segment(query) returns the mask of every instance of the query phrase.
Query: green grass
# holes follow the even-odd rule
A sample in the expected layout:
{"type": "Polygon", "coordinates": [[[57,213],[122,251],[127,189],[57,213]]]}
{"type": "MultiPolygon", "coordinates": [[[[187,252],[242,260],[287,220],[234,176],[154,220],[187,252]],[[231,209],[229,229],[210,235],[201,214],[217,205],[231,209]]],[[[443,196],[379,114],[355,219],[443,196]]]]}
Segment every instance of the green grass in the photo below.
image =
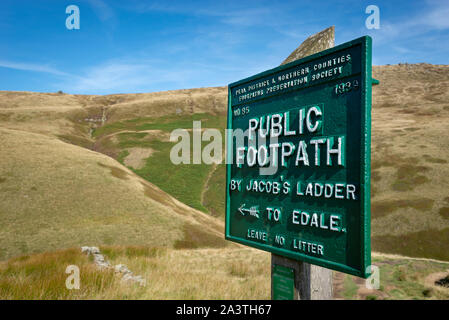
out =
{"type": "Polygon", "coordinates": [[[156,152],[152,156],[148,158],[145,165],[142,169],[132,170],[145,179],[153,183],[166,192],[170,194],[182,202],[196,209],[206,212],[208,211],[201,202],[201,194],[211,166],[203,164],[182,164],[176,165],[171,162],[169,157],[170,151],[174,144],[170,142],[154,141],[149,144],[156,152]]]}
{"type": "Polygon", "coordinates": [[[398,200],[392,200],[374,201],[371,203],[372,217],[375,218],[379,218],[393,212],[406,208],[413,208],[417,210],[423,211],[427,211],[431,209],[435,201],[433,199],[425,198],[416,198],[418,199],[398,200]]]}
{"type": "Polygon", "coordinates": [[[211,176],[207,184],[207,188],[204,195],[204,205],[209,211],[213,216],[220,217],[224,217],[225,213],[225,195],[226,187],[224,182],[226,178],[226,168],[225,164],[219,164],[214,171],[211,176]]]}
{"type": "MultiPolygon", "coordinates": [[[[174,115],[166,116],[155,119],[139,118],[108,124],[96,130],[94,136],[98,137],[124,130],[136,130],[136,132],[117,133],[118,142],[114,143],[109,139],[100,141],[100,151],[103,146],[105,152],[116,156],[117,160],[124,164],[124,160],[129,153],[126,149],[138,147],[143,148],[151,148],[156,151],[146,161],[145,165],[139,169],[130,168],[138,175],[151,182],[180,201],[196,209],[206,212],[220,213],[224,211],[223,206],[224,185],[223,181],[224,171],[222,167],[211,181],[209,192],[205,194],[205,205],[201,201],[201,196],[210,171],[214,167],[204,164],[173,164],[170,159],[170,152],[175,143],[162,140],[156,136],[148,137],[146,132],[138,132],[145,130],[158,130],[169,132],[177,128],[192,129],[194,121],[201,121],[202,128],[218,128],[223,131],[226,121],[225,117],[208,114],[194,114],[190,116],[180,116],[174,115]]],[[[194,142],[191,134],[191,147],[194,142]]],[[[209,143],[203,141],[203,147],[209,143]]]]}
{"type": "Polygon", "coordinates": [[[60,135],[58,136],[62,141],[76,145],[87,149],[91,149],[93,146],[93,141],[87,139],[81,136],[73,135],[65,134],[67,135],[60,135]]]}
{"type": "Polygon", "coordinates": [[[388,293],[391,299],[422,299],[431,297],[430,290],[422,283],[416,280],[420,279],[420,274],[424,270],[419,270],[421,266],[425,266],[425,272],[430,273],[434,270],[439,270],[432,268],[432,263],[423,262],[417,261],[413,262],[409,261],[397,261],[392,264],[383,264],[381,267],[381,282],[386,283],[392,288],[388,293]]]}
{"type": "MultiPolygon", "coordinates": [[[[175,204],[169,195],[143,183],[141,179],[112,159],[101,154],[82,149],[42,135],[37,135],[17,130],[0,129],[0,164],[0,260],[23,254],[33,253],[85,245],[148,245],[166,247],[173,247],[177,241],[185,241],[185,226],[187,222],[204,224],[202,229],[208,244],[214,245],[213,239],[224,241],[222,236],[217,233],[219,222],[188,208],[175,204]]],[[[199,247],[203,245],[196,239],[195,246],[199,247]]],[[[179,180],[182,175],[173,168],[179,180]]],[[[193,189],[186,185],[184,190],[193,189]]],[[[199,175],[191,174],[195,179],[199,175]]],[[[160,155],[155,151],[156,158],[160,155]]]]}
{"type": "Polygon", "coordinates": [[[374,300],[385,299],[389,300],[434,299],[449,299],[449,290],[435,284],[426,280],[429,275],[439,273],[443,274],[448,271],[449,264],[422,260],[415,260],[399,258],[391,258],[380,256],[376,256],[373,260],[373,265],[379,267],[380,273],[380,287],[378,290],[365,288],[365,281],[353,276],[343,274],[339,274],[343,281],[339,290],[335,293],[337,298],[351,299],[374,300]]]}
{"type": "MultiPolygon", "coordinates": [[[[449,223],[448,179],[449,175],[448,157],[449,143],[447,125],[449,114],[449,94],[445,86],[448,80],[447,66],[417,65],[403,66],[374,66],[373,76],[380,80],[380,85],[373,87],[372,134],[372,240],[374,249],[382,252],[442,259],[449,259],[447,251],[449,223]]],[[[151,148],[155,150],[140,171],[147,179],[187,204],[220,217],[224,210],[225,169],[221,166],[210,176],[212,166],[200,165],[169,165],[170,143],[166,140],[173,128],[192,128],[192,121],[201,120],[203,128],[210,127],[224,129],[226,122],[226,88],[205,88],[151,94],[95,96],[8,92],[0,92],[0,121],[2,127],[54,137],[108,155],[123,163],[128,156],[129,164],[140,168],[139,150],[127,150],[131,148],[151,148]],[[86,117],[100,119],[104,110],[107,120],[106,124],[95,129],[91,135],[91,129],[101,123],[85,121],[86,117]],[[162,132],[141,132],[154,129],[162,132]]],[[[146,231],[148,225],[155,226],[161,221],[146,221],[142,216],[151,211],[143,203],[141,186],[131,189],[133,179],[112,168],[98,166],[97,161],[77,161],[83,150],[77,148],[68,154],[58,154],[59,146],[53,150],[47,150],[45,159],[29,148],[22,152],[23,142],[19,139],[8,154],[0,141],[3,158],[0,167],[0,222],[1,238],[0,259],[16,254],[44,249],[48,250],[75,245],[71,240],[90,239],[92,232],[84,232],[92,217],[96,217],[94,227],[104,231],[91,241],[114,244],[129,240],[126,244],[140,244],[154,238],[146,231]],[[135,221],[135,225],[129,226],[122,221],[135,221]],[[39,160],[32,163],[23,163],[34,158],[39,160]],[[116,225],[122,227],[109,232],[116,225]]],[[[179,223],[176,234],[171,234],[169,244],[182,239],[184,223],[179,223]]],[[[164,193],[156,192],[147,197],[153,199],[165,197],[164,193]]],[[[167,228],[162,232],[175,233],[173,228],[167,228]]],[[[157,242],[169,238],[154,236],[157,242]]],[[[103,162],[117,168],[112,162],[103,162]]]]}
{"type": "Polygon", "coordinates": [[[143,132],[138,132],[134,133],[121,133],[120,136],[119,135],[121,141],[125,142],[131,140],[129,141],[133,141],[135,140],[140,141],[148,135],[147,133],[143,132]]]}
{"type": "Polygon", "coordinates": [[[343,288],[344,286],[343,297],[346,299],[354,299],[354,298],[357,293],[357,289],[358,289],[357,285],[354,280],[350,275],[346,275],[344,279],[343,288]]]}
{"type": "Polygon", "coordinates": [[[449,261],[449,252],[447,244],[449,243],[449,228],[441,230],[432,230],[432,229],[423,231],[410,233],[398,236],[390,235],[376,236],[372,237],[372,249],[378,252],[389,252],[414,257],[419,257],[430,258],[449,261]]]}
{"type": "Polygon", "coordinates": [[[126,130],[138,131],[151,130],[161,130],[166,132],[170,132],[176,129],[181,128],[187,129],[192,127],[192,121],[202,121],[202,128],[224,128],[226,123],[225,116],[205,113],[196,113],[192,115],[168,115],[156,118],[144,117],[120,121],[107,124],[94,130],[93,137],[99,137],[121,131],[126,130]]]}
{"type": "Polygon", "coordinates": [[[129,152],[127,150],[123,150],[118,154],[117,159],[118,161],[123,164],[124,163],[124,159],[129,155],[129,152]]]}
{"type": "Polygon", "coordinates": [[[119,141],[116,147],[117,147],[121,150],[128,148],[139,147],[143,148],[147,148],[152,147],[152,144],[154,140],[147,140],[149,139],[143,140],[143,138],[148,134],[144,133],[121,133],[117,135],[119,141]]]}

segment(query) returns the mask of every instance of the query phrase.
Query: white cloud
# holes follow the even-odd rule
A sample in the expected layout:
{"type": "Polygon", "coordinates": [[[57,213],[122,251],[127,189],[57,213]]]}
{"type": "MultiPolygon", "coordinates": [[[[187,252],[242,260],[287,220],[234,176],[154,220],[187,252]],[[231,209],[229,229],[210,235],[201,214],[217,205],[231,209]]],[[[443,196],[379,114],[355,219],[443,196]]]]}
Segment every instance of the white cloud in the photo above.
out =
{"type": "Polygon", "coordinates": [[[437,5],[433,6],[431,10],[425,14],[421,19],[417,18],[417,25],[421,24],[426,26],[431,29],[442,30],[449,29],[449,2],[445,1],[439,2],[430,2],[433,3],[437,3],[437,5]]]}
{"type": "Polygon", "coordinates": [[[277,19],[272,19],[273,14],[275,14],[273,8],[262,7],[264,8],[247,8],[228,10],[200,10],[196,13],[199,15],[202,15],[214,17],[218,17],[222,23],[234,26],[241,27],[245,27],[259,25],[263,25],[267,26],[272,25],[279,25],[281,22],[277,19]]]}
{"type": "Polygon", "coordinates": [[[0,67],[18,70],[36,72],[42,72],[64,77],[71,76],[73,76],[71,74],[58,70],[48,65],[37,64],[33,63],[27,63],[10,61],[4,60],[0,60],[0,67]]]}
{"type": "Polygon", "coordinates": [[[449,29],[449,2],[439,2],[435,5],[436,2],[431,2],[428,10],[415,16],[409,16],[406,20],[391,22],[387,21],[385,22],[381,20],[381,25],[379,30],[374,30],[372,33],[374,39],[375,37],[376,42],[381,43],[395,41],[399,39],[412,38],[436,31],[449,29]]]}
{"type": "Polygon", "coordinates": [[[138,60],[114,59],[101,64],[87,68],[80,77],[67,81],[62,84],[64,91],[82,93],[117,93],[144,92],[155,91],[154,87],[167,86],[174,86],[180,88],[188,87],[190,82],[196,77],[198,77],[198,69],[180,66],[179,69],[175,64],[167,65],[164,61],[154,60],[138,60]]]}

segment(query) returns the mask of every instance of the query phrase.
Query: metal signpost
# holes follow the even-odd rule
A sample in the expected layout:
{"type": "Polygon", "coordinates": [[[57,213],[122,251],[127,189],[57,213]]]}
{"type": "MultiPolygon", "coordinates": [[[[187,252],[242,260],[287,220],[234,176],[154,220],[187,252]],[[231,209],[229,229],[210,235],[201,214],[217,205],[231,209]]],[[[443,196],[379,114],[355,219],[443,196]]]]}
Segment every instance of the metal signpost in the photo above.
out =
{"type": "MultiPolygon", "coordinates": [[[[371,37],[363,37],[358,39],[261,73],[229,85],[228,106],[228,128],[227,149],[226,239],[271,252],[280,256],[305,262],[365,278],[369,276],[371,262],[370,237],[370,135],[371,113],[371,37]]],[[[285,290],[280,295],[291,296],[285,284],[290,283],[287,270],[274,270],[273,275],[285,290]]]]}

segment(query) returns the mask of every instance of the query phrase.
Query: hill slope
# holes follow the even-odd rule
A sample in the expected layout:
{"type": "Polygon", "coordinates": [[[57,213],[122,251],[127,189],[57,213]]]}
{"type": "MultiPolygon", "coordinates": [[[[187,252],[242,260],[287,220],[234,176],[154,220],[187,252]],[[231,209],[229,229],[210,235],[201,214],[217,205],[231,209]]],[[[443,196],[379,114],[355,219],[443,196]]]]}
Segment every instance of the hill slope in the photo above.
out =
{"type": "MultiPolygon", "coordinates": [[[[121,276],[110,271],[101,271],[77,248],[13,258],[0,263],[0,299],[270,299],[270,255],[265,252],[249,248],[233,248],[182,250],[148,247],[114,247],[108,246],[100,248],[112,265],[125,264],[136,274],[142,275],[148,285],[143,287],[119,281],[121,276]],[[67,290],[64,284],[67,277],[65,270],[68,265],[77,265],[80,269],[80,290],[67,290]]],[[[411,259],[404,257],[390,257],[374,254],[373,263],[380,268],[380,290],[367,289],[363,279],[334,271],[334,299],[449,299],[449,288],[437,285],[435,282],[446,277],[449,271],[449,263],[411,259]]]]}
{"type": "Polygon", "coordinates": [[[111,158],[95,152],[40,134],[8,129],[0,128],[0,231],[0,259],[20,254],[84,245],[115,244],[164,246],[169,247],[196,247],[200,246],[223,247],[227,245],[222,236],[223,225],[218,221],[181,203],[121,165],[111,158]]]}
{"type": "Polygon", "coordinates": [[[440,66],[425,64],[409,65],[403,65],[373,67],[373,77],[380,80],[380,85],[374,87],[373,93],[372,130],[372,233],[373,249],[382,252],[400,253],[404,255],[449,260],[449,132],[448,128],[449,118],[449,66],[440,66]]]}
{"type": "MultiPolygon", "coordinates": [[[[381,82],[373,90],[372,133],[372,233],[373,249],[382,252],[449,260],[449,192],[449,131],[447,125],[449,118],[449,67],[425,64],[378,66],[373,67],[373,76],[381,82]]],[[[92,96],[49,94],[18,92],[0,92],[0,127],[39,133],[110,156],[128,168],[128,174],[135,174],[154,184],[180,201],[195,209],[223,218],[224,210],[224,166],[198,165],[172,165],[169,159],[169,152],[174,143],[169,141],[170,132],[176,128],[192,128],[192,121],[201,119],[203,128],[210,127],[224,130],[226,122],[226,87],[171,91],[143,94],[92,96]]],[[[10,196],[21,202],[20,193],[11,192],[10,196]]],[[[17,143],[17,151],[22,147],[17,143]]],[[[107,172],[107,168],[98,168],[107,172]]]]}
{"type": "MultiPolygon", "coordinates": [[[[449,66],[418,64],[404,64],[391,66],[373,66],[373,75],[381,84],[373,88],[372,131],[372,221],[373,249],[380,252],[400,253],[405,255],[449,260],[449,251],[444,244],[449,242],[449,131],[447,125],[449,118],[449,66]]],[[[167,166],[171,144],[157,137],[145,134],[144,130],[149,128],[165,130],[166,138],[172,128],[191,128],[191,121],[203,119],[203,127],[216,127],[223,131],[225,124],[225,106],[226,88],[210,88],[209,99],[194,102],[199,110],[208,110],[202,103],[212,104],[211,99],[218,96],[222,98],[223,110],[216,109],[208,113],[191,113],[184,109],[181,114],[162,117],[162,121],[130,117],[117,121],[111,120],[93,133],[98,139],[96,144],[105,150],[113,150],[119,161],[125,160],[130,146],[151,147],[159,152],[148,157],[141,168],[134,171],[156,184],[182,201],[204,211],[204,207],[213,215],[223,217],[224,211],[223,203],[225,172],[223,164],[217,167],[204,165],[190,166],[171,166],[180,182],[173,191],[173,180],[167,180],[159,173],[158,164],[164,161],[167,166]],[[201,185],[203,192],[182,183],[182,176],[193,180],[195,186],[201,185]],[[127,135],[123,134],[122,129],[128,130],[127,135]],[[130,132],[144,136],[132,136],[130,132]],[[154,123],[145,126],[145,121],[154,123]]],[[[170,103],[169,94],[161,110],[168,110],[170,103]]],[[[153,113],[152,107],[148,107],[147,112],[153,113]]],[[[140,116],[145,109],[139,108],[140,116]]]]}

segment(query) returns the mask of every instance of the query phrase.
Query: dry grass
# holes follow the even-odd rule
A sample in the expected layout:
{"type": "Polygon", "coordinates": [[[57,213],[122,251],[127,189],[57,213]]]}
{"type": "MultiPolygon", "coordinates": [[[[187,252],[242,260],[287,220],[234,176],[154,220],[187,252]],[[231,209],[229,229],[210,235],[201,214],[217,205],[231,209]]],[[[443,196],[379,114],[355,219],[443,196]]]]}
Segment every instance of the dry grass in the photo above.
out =
{"type": "Polygon", "coordinates": [[[111,158],[43,135],[14,130],[0,129],[0,178],[0,260],[17,255],[84,245],[118,244],[123,245],[151,245],[171,247],[176,243],[185,239],[184,225],[201,226],[202,233],[209,240],[195,243],[197,247],[224,245],[222,233],[223,223],[181,203],[141,178],[111,158]]]}
{"type": "Polygon", "coordinates": [[[136,273],[144,275],[148,284],[146,290],[137,298],[142,299],[269,299],[270,289],[269,273],[270,263],[270,254],[250,249],[233,249],[207,249],[185,250],[168,250],[160,252],[156,255],[141,257],[128,257],[118,256],[113,260],[125,264],[136,273]]]}
{"type": "Polygon", "coordinates": [[[151,156],[151,154],[155,151],[150,148],[141,148],[135,147],[133,148],[128,148],[127,150],[128,154],[124,159],[124,164],[135,169],[141,169],[145,164],[145,160],[151,156]]]}
{"type": "Polygon", "coordinates": [[[19,257],[0,264],[0,299],[269,299],[270,290],[269,271],[269,254],[249,249],[213,249],[175,250],[163,248],[133,247],[106,247],[101,249],[113,265],[121,263],[126,265],[136,274],[142,275],[147,280],[147,286],[143,288],[131,283],[120,282],[120,276],[109,271],[101,271],[95,268],[93,263],[77,249],[19,257]],[[80,290],[68,290],[65,286],[66,277],[65,270],[68,265],[77,265],[80,269],[80,290]]]}
{"type": "MultiPolygon", "coordinates": [[[[100,248],[112,265],[124,264],[136,274],[143,276],[147,283],[146,287],[141,287],[136,284],[121,282],[121,276],[110,271],[97,269],[89,258],[81,253],[78,248],[14,258],[0,263],[0,299],[270,299],[270,254],[248,248],[200,249],[177,250],[159,247],[125,246],[107,246],[100,248]],[[64,286],[68,276],[65,272],[68,265],[77,265],[80,269],[80,290],[69,290],[64,286]]],[[[380,290],[366,289],[364,279],[334,272],[334,298],[343,299],[449,299],[449,288],[436,285],[437,281],[449,275],[449,263],[419,259],[409,259],[405,257],[389,257],[376,254],[372,263],[380,268],[380,290]]]]}
{"type": "Polygon", "coordinates": [[[380,85],[373,88],[372,135],[372,206],[373,216],[372,225],[373,247],[376,251],[400,253],[406,255],[431,257],[449,260],[446,231],[449,227],[449,220],[441,213],[447,205],[444,200],[448,196],[449,184],[449,132],[448,128],[449,118],[449,90],[449,67],[424,64],[415,65],[398,65],[373,67],[373,77],[380,80],[380,85]]]}
{"type": "MultiPolygon", "coordinates": [[[[146,181],[112,159],[86,149],[91,149],[122,160],[126,157],[125,151],[131,148],[149,148],[155,145],[168,150],[167,135],[173,126],[189,122],[207,113],[209,123],[223,118],[226,111],[226,87],[182,90],[143,94],[92,96],[19,92],[0,92],[0,224],[0,259],[31,252],[38,252],[87,244],[98,245],[144,245],[187,248],[206,246],[222,247],[223,243],[223,223],[187,206],[171,196],[176,196],[191,204],[203,205],[217,217],[222,213],[224,169],[219,167],[208,180],[206,193],[202,192],[201,176],[207,177],[209,169],[169,172],[170,180],[156,173],[164,172],[163,151],[156,150],[146,163],[152,168],[139,171],[146,181]],[[186,177],[198,181],[187,186],[192,194],[175,194],[186,177]],[[165,193],[147,181],[169,184],[165,193]],[[77,148],[59,140],[84,147],[77,148]],[[153,128],[155,123],[161,123],[161,128],[153,128]],[[107,121],[102,125],[103,115],[107,121]]],[[[379,251],[448,259],[449,201],[449,132],[447,128],[449,119],[449,67],[419,64],[373,67],[373,76],[381,82],[373,90],[372,133],[372,189],[373,217],[372,224],[373,248],[379,251]]],[[[246,272],[230,265],[231,272],[237,274],[246,272]]],[[[223,130],[223,121],[217,121],[216,126],[223,130]]]]}
{"type": "Polygon", "coordinates": [[[84,299],[108,296],[111,291],[116,291],[120,284],[114,273],[105,271],[99,272],[94,265],[86,256],[80,254],[80,249],[69,249],[65,250],[28,256],[22,256],[0,263],[0,299],[84,299]],[[79,267],[80,271],[80,290],[68,290],[65,285],[68,275],[65,272],[68,265],[75,265],[79,267]]]}

